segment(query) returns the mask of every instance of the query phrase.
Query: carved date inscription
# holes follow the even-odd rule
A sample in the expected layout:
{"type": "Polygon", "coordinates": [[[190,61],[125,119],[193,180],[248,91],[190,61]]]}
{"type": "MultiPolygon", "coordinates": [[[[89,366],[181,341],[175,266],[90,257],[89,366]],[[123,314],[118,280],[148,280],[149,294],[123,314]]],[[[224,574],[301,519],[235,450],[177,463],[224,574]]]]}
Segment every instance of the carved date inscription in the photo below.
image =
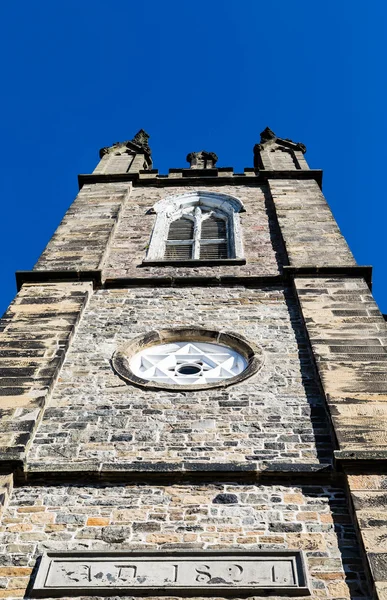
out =
{"type": "Polygon", "coordinates": [[[252,590],[256,593],[260,590],[296,590],[298,595],[307,592],[301,553],[296,552],[262,553],[233,554],[229,553],[161,554],[115,554],[111,553],[101,554],[48,554],[43,557],[33,588],[35,596],[47,596],[67,594],[73,590],[75,595],[95,589],[100,593],[119,593],[151,590],[166,593],[178,590],[182,593],[203,590],[223,591],[228,590],[252,590]]]}

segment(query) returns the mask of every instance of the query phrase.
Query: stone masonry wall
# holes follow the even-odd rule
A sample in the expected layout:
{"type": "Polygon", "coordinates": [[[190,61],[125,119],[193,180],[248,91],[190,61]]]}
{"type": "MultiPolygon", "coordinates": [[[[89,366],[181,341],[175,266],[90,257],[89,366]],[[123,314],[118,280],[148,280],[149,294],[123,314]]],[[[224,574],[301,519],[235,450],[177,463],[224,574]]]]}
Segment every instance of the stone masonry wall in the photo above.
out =
{"type": "Polygon", "coordinates": [[[344,494],[341,489],[319,486],[214,484],[204,485],[196,484],[178,485],[42,486],[16,488],[4,516],[0,530],[0,597],[20,597],[24,595],[38,556],[47,551],[64,551],[101,550],[106,551],[180,549],[188,550],[209,549],[259,550],[300,549],[304,551],[312,588],[312,598],[335,600],[362,598],[370,598],[362,590],[364,577],[356,541],[347,510],[344,494]]]}
{"type": "Polygon", "coordinates": [[[316,181],[312,180],[295,180],[273,179],[268,182],[270,190],[275,206],[290,265],[294,267],[313,266],[355,266],[356,262],[346,242],[316,181]]]}
{"type": "MultiPolygon", "coordinates": [[[[267,163],[272,170],[292,170],[298,168],[293,151],[289,149],[277,148],[270,151],[266,152],[266,156],[267,160],[265,165],[268,169],[267,163]]],[[[261,154],[262,157],[262,151],[261,154]]]]}
{"type": "Polygon", "coordinates": [[[263,167],[266,170],[274,170],[281,171],[281,170],[310,169],[305,159],[303,152],[299,149],[290,149],[280,144],[276,144],[273,140],[273,142],[266,143],[260,146],[259,152],[263,167]]]}
{"type": "Polygon", "coordinates": [[[357,522],[374,583],[375,597],[379,600],[387,600],[387,594],[387,476],[383,467],[384,474],[377,474],[348,475],[348,482],[357,522]]]}
{"type": "Polygon", "coordinates": [[[332,417],[340,449],[349,452],[356,450],[370,452],[387,449],[387,376],[386,372],[387,360],[387,326],[364,280],[352,278],[301,278],[296,280],[296,287],[311,342],[332,417]]]}
{"type": "Polygon", "coordinates": [[[272,209],[267,201],[264,187],[199,185],[193,188],[181,187],[134,187],[123,209],[104,264],[104,277],[109,278],[119,277],[180,276],[206,276],[215,277],[219,275],[238,276],[249,276],[276,275],[286,260],[282,252],[281,240],[272,209]],[[166,266],[156,267],[142,266],[142,262],[145,258],[156,216],[148,212],[156,202],[171,195],[188,192],[193,190],[203,190],[237,196],[243,203],[247,212],[240,214],[243,236],[243,243],[247,264],[243,266],[177,267],[166,266]]]}
{"type": "Polygon", "coordinates": [[[111,235],[117,220],[122,205],[130,189],[130,183],[107,183],[95,185],[85,185],[67,212],[62,221],[34,268],[36,270],[69,270],[74,271],[99,269],[111,235]]]}
{"type": "Polygon", "coordinates": [[[88,466],[95,469],[112,462],[164,461],[180,464],[186,461],[223,463],[256,461],[316,464],[330,460],[332,449],[324,405],[304,335],[297,306],[290,292],[279,289],[248,289],[236,288],[148,288],[99,290],[93,295],[69,350],[49,407],[39,428],[28,458],[28,464],[42,463],[48,465],[88,461],[88,466]],[[110,362],[113,352],[122,344],[153,329],[184,325],[236,332],[260,346],[265,354],[264,364],[256,375],[228,388],[191,392],[151,391],[136,387],[121,380],[113,371],[110,362]]]}
{"type": "Polygon", "coordinates": [[[99,162],[93,172],[98,174],[107,173],[111,174],[114,173],[124,173],[128,172],[130,166],[133,161],[135,154],[127,151],[121,153],[117,151],[117,153],[106,153],[99,162]]]}
{"type": "Polygon", "coordinates": [[[91,283],[65,283],[33,285],[25,284],[11,304],[0,323],[0,460],[23,458],[26,447],[47,400],[63,360],[72,335],[92,288],[91,283]]]}
{"type": "MultiPolygon", "coordinates": [[[[378,600],[387,600],[386,525],[379,508],[385,506],[385,475],[347,476],[332,459],[348,453],[386,450],[385,363],[387,359],[385,324],[362,279],[297,278],[293,289],[274,285],[258,288],[238,277],[276,277],[284,267],[351,267],[357,265],[315,180],[306,178],[307,165],[300,153],[298,166],[289,154],[277,151],[265,157],[278,170],[301,171],[300,179],[276,179],[259,186],[251,169],[234,180],[247,185],[223,185],[227,180],[197,184],[192,178],[180,187],[185,175],[172,169],[168,179],[140,173],[130,182],[107,183],[109,172],[83,177],[82,181],[104,181],[85,184],[34,269],[40,271],[102,271],[102,289],[92,289],[92,283],[24,284],[1,324],[0,347],[2,384],[0,398],[0,457],[17,460],[13,479],[9,462],[3,463],[0,490],[0,598],[28,598],[38,559],[45,551],[226,550],[303,550],[314,600],[370,600],[359,551],[368,561],[378,600]],[[149,330],[180,326],[197,327],[235,332],[260,347],[265,358],[259,372],[233,386],[199,391],[149,391],[123,381],[112,369],[111,358],[117,348],[149,330]],[[150,208],[163,197],[196,189],[240,197],[247,211],[240,216],[247,265],[203,267],[143,267],[155,217],[150,208]],[[191,277],[231,278],[225,287],[182,287],[139,287],[149,278],[191,277]],[[335,451],[325,397],[333,420],[340,450],[335,451]],[[360,535],[360,547],[348,502],[351,495],[360,535]]],[[[141,154],[131,164],[129,172],[140,170],[141,154]]]]}

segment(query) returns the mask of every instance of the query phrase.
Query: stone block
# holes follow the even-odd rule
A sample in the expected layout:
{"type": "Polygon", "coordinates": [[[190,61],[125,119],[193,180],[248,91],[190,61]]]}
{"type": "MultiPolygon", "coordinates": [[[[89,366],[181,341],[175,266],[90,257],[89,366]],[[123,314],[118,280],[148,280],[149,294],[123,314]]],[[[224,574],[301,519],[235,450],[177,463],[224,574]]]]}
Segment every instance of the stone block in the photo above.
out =
{"type": "Polygon", "coordinates": [[[386,338],[384,332],[378,332],[371,324],[370,318],[382,323],[382,316],[377,311],[377,307],[369,293],[368,286],[362,278],[338,278],[332,279],[300,278],[295,281],[310,340],[312,344],[318,368],[339,443],[340,450],[378,450],[387,448],[387,380],[383,377],[387,364],[386,338]],[[354,293],[349,308],[342,309],[343,304],[340,298],[350,290],[354,293]],[[367,352],[359,353],[359,348],[367,348],[367,352]],[[371,353],[371,349],[376,346],[378,351],[371,353]],[[316,289],[323,293],[316,293],[316,289]]]}
{"type": "Polygon", "coordinates": [[[25,284],[20,291],[6,312],[0,337],[0,347],[12,348],[12,357],[1,359],[0,372],[2,376],[0,392],[0,410],[11,410],[10,419],[2,421],[0,440],[0,461],[12,459],[8,451],[12,451],[13,459],[21,459],[31,437],[42,410],[47,400],[64,358],[64,351],[68,347],[72,333],[86,303],[92,288],[92,283],[63,283],[25,284]],[[34,348],[38,347],[46,352],[40,358],[25,357],[26,348],[34,348]],[[20,419],[22,410],[29,411],[30,417],[27,429],[25,425],[25,418],[20,419]],[[39,339],[38,343],[32,333],[36,329],[39,339]]]}

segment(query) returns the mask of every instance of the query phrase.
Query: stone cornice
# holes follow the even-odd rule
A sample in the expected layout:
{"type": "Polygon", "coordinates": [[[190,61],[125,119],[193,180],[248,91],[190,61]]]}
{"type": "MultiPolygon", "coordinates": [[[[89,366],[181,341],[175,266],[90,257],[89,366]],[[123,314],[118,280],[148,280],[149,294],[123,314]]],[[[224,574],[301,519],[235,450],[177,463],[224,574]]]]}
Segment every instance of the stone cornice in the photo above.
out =
{"type": "Polygon", "coordinates": [[[78,175],[78,181],[80,190],[84,185],[91,184],[121,182],[133,182],[136,187],[140,186],[163,187],[173,186],[206,185],[210,184],[223,185],[257,185],[264,184],[271,179],[276,179],[315,180],[321,188],[322,186],[322,170],[302,170],[276,171],[264,170],[256,172],[250,169],[246,169],[245,173],[237,173],[229,175],[224,175],[224,171],[217,169],[200,169],[196,170],[190,169],[173,170],[167,175],[159,175],[154,170],[150,171],[143,171],[139,173],[94,174],[82,174],[78,175]]]}
{"type": "MultiPolygon", "coordinates": [[[[303,267],[284,266],[282,275],[247,276],[227,275],[201,276],[196,275],[190,276],[143,276],[131,278],[111,278],[103,279],[103,274],[101,270],[82,271],[61,270],[43,271],[38,270],[26,271],[16,271],[16,278],[18,291],[23,284],[38,284],[52,282],[90,281],[96,289],[112,289],[117,288],[158,286],[163,287],[223,287],[236,286],[258,287],[290,285],[295,278],[309,277],[352,278],[363,278],[370,288],[372,277],[372,267],[359,265],[351,266],[332,266],[316,267],[311,265],[303,267]]],[[[201,261],[192,261],[204,267],[213,265],[213,261],[199,260],[201,261]]],[[[163,264],[169,266],[170,262],[161,261],[156,265],[163,264]]],[[[144,267],[151,265],[144,263],[144,267]]],[[[231,261],[225,261],[226,265],[231,261]]]]}
{"type": "Polygon", "coordinates": [[[83,271],[65,270],[53,270],[49,271],[43,270],[36,270],[24,271],[20,270],[15,272],[16,279],[17,291],[19,291],[24,283],[36,283],[63,282],[89,281],[93,283],[94,287],[100,286],[102,283],[102,272],[99,270],[87,270],[83,271]]]}
{"type": "Polygon", "coordinates": [[[15,475],[17,484],[38,484],[42,482],[46,485],[52,484],[59,485],[67,481],[75,484],[94,483],[125,482],[132,483],[145,481],[149,483],[163,482],[168,483],[191,483],[207,481],[239,481],[243,483],[263,481],[267,483],[282,482],[288,480],[302,484],[318,484],[322,481],[327,482],[341,478],[341,474],[334,471],[329,463],[305,463],[233,462],[224,463],[190,462],[185,461],[176,463],[158,462],[105,463],[96,461],[77,462],[30,462],[26,461],[23,468],[18,468],[15,475]]]}

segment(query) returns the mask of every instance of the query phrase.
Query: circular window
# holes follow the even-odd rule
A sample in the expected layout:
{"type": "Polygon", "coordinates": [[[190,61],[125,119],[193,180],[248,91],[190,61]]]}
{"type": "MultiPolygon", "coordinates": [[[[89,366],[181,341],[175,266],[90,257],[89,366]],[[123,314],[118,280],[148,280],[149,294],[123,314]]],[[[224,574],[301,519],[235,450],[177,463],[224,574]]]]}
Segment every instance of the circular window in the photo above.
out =
{"type": "Polygon", "coordinates": [[[198,341],[178,341],[173,343],[157,345],[145,349],[132,356],[129,365],[134,374],[144,379],[164,384],[182,385],[193,384],[210,384],[234,377],[243,371],[247,365],[246,359],[237,352],[229,347],[213,343],[205,343],[198,341]]]}
{"type": "Polygon", "coordinates": [[[191,329],[184,328],[151,332],[134,340],[114,354],[112,362],[115,371],[127,381],[150,388],[175,389],[203,389],[231,385],[255,373],[262,364],[262,353],[258,348],[248,343],[243,338],[232,333],[223,333],[195,328],[191,329]]]}

